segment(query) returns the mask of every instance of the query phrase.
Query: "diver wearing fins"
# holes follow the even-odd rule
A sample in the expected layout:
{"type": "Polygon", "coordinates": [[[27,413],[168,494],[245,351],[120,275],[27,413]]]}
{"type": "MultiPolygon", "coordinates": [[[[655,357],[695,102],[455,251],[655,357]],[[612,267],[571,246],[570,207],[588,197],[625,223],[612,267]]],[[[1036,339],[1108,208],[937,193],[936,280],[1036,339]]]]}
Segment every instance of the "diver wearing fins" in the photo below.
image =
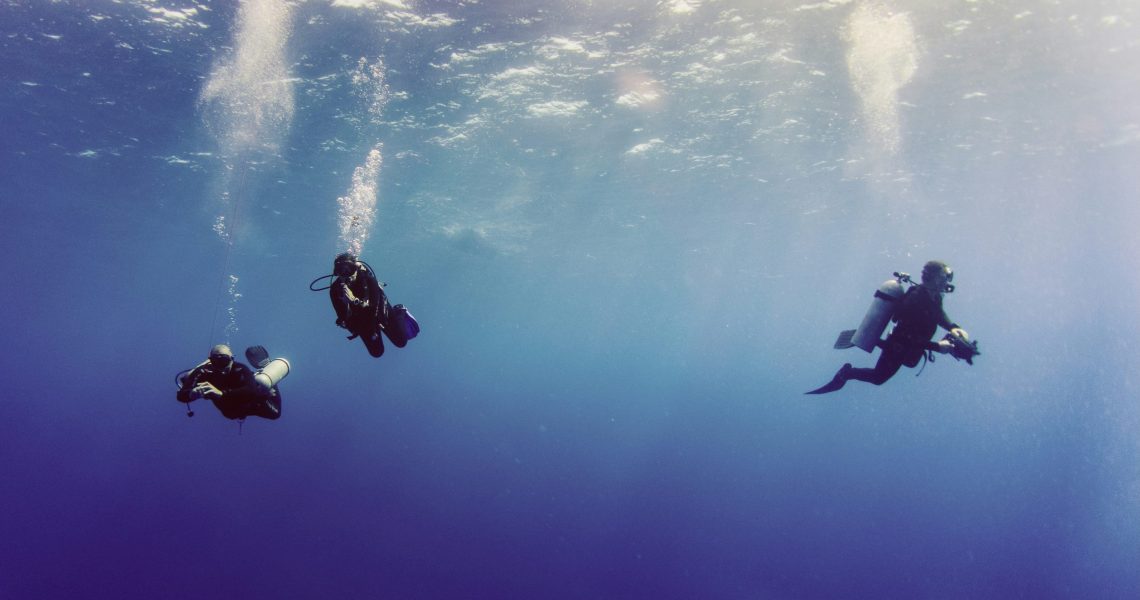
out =
{"type": "Polygon", "coordinates": [[[391,306],[380,282],[369,265],[359,260],[352,252],[343,252],[335,258],[333,268],[333,281],[329,289],[330,298],[337,316],[336,325],[346,329],[351,333],[349,340],[360,337],[371,355],[378,358],[385,352],[381,331],[397,347],[402,348],[419,333],[419,325],[403,305],[391,306]]]}
{"type": "Polygon", "coordinates": [[[912,283],[908,275],[896,273],[897,279],[885,283],[875,295],[875,300],[859,329],[842,332],[835,346],[837,349],[859,347],[869,352],[876,346],[881,348],[881,354],[874,368],[853,368],[850,363],[844,364],[829,383],[806,394],[822,394],[840,390],[848,380],[857,380],[880,385],[892,378],[902,366],[915,367],[925,354],[933,360],[932,353],[950,354],[957,359],[963,359],[972,365],[972,357],[979,354],[976,342],[971,342],[965,331],[947,317],[942,305],[943,295],[952,291],[953,271],[944,262],[933,260],[924,265],[921,278],[923,282],[903,292],[901,283],[912,283]],[[939,342],[930,341],[940,325],[950,332],[939,342]],[[879,339],[889,320],[896,323],[889,336],[884,340],[879,339]]]}
{"type": "Polygon", "coordinates": [[[276,421],[281,415],[281,396],[276,384],[288,374],[290,367],[288,361],[281,358],[270,360],[265,347],[253,346],[246,350],[246,357],[258,370],[254,370],[242,363],[235,360],[231,349],[226,344],[218,344],[211,349],[208,360],[193,368],[179,374],[177,378],[179,385],[177,401],[187,404],[188,416],[194,416],[188,404],[199,399],[208,399],[228,419],[243,420],[252,415],[276,421]]]}

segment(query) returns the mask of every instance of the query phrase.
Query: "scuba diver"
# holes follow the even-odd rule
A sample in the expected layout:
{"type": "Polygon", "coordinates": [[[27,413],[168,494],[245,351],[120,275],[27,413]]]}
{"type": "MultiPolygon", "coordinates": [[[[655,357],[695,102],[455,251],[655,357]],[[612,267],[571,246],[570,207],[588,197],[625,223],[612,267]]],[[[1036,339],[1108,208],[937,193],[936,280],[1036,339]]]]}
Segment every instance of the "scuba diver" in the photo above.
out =
{"type": "Polygon", "coordinates": [[[179,385],[177,401],[187,404],[187,416],[194,416],[188,404],[199,399],[208,399],[227,419],[243,421],[250,415],[275,420],[281,417],[281,395],[276,385],[291,371],[289,362],[281,358],[270,360],[265,347],[253,346],[245,351],[247,360],[259,370],[255,371],[235,359],[231,350],[226,344],[218,344],[211,349],[208,360],[193,368],[179,373],[176,379],[179,385]]]}
{"type": "Polygon", "coordinates": [[[924,265],[921,277],[923,283],[915,284],[906,273],[895,273],[895,278],[884,283],[875,294],[875,298],[859,328],[842,332],[835,344],[836,349],[858,347],[870,353],[876,346],[883,350],[874,368],[853,368],[851,363],[844,364],[831,381],[807,394],[824,394],[839,390],[851,379],[880,385],[893,377],[902,366],[914,368],[924,356],[933,361],[933,353],[950,354],[957,360],[966,360],[971,366],[973,357],[979,354],[976,341],[971,342],[966,332],[948,318],[942,306],[943,294],[953,292],[953,271],[944,262],[933,260],[924,265]],[[938,342],[930,341],[940,325],[949,332],[938,342]],[[879,339],[889,320],[897,323],[884,341],[879,339]],[[904,292],[902,283],[908,283],[912,286],[904,292]]]}
{"type": "Polygon", "coordinates": [[[360,337],[371,355],[378,358],[385,352],[381,332],[397,347],[402,348],[419,333],[419,325],[403,305],[391,306],[383,289],[384,284],[378,281],[372,268],[350,252],[343,252],[334,259],[333,274],[317,279],[335,278],[328,289],[331,301],[336,312],[336,325],[350,331],[349,340],[360,337]]]}

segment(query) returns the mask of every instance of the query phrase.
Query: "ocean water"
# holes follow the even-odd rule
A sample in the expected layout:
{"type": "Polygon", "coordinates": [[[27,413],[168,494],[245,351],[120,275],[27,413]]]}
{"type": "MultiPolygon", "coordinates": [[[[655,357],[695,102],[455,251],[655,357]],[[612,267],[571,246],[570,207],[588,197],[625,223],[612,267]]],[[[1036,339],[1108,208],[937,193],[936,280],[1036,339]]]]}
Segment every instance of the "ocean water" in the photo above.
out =
{"type": "Polygon", "coordinates": [[[0,598],[308,598],[1123,599],[1140,597],[1140,406],[1136,368],[1140,209],[1140,5],[1130,1],[593,0],[344,0],[318,1],[0,0],[0,531],[0,598]],[[870,367],[877,355],[831,349],[836,333],[859,323],[876,287],[896,270],[915,273],[932,257],[950,262],[957,275],[945,309],[979,341],[983,354],[972,367],[946,356],[876,387],[856,382],[829,396],[803,396],[847,361],[870,367]],[[280,421],[229,422],[203,402],[188,419],[172,380],[220,342],[262,346],[292,362],[280,421]],[[421,336],[375,360],[337,327],[326,295],[306,289],[345,248],[357,249],[422,324],[421,336]]]}

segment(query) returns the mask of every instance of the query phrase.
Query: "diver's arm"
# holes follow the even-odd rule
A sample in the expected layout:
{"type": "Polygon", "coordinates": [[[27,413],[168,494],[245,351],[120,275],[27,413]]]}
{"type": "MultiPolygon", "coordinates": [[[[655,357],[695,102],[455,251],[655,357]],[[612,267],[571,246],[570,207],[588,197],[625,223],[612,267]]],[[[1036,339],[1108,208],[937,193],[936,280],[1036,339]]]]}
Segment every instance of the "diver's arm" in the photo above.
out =
{"type": "Polygon", "coordinates": [[[956,323],[950,320],[943,311],[942,320],[939,324],[945,329],[956,336],[962,338],[966,337],[965,331],[956,323]]]}
{"type": "Polygon", "coordinates": [[[253,371],[243,364],[235,362],[233,369],[237,370],[238,380],[237,384],[230,387],[221,387],[217,384],[206,382],[201,383],[196,390],[201,397],[213,400],[219,400],[229,398],[253,397],[259,394],[260,389],[254,377],[253,371]]]}
{"type": "MultiPolygon", "coordinates": [[[[956,336],[961,338],[965,338],[965,333],[958,324],[954,322],[946,315],[945,310],[941,310],[940,315],[939,326],[956,336]]],[[[937,342],[931,342],[935,351],[943,354],[947,354],[951,352],[953,348],[953,343],[945,338],[937,342]]]]}
{"type": "Polygon", "coordinates": [[[362,299],[356,298],[347,283],[338,283],[338,294],[341,302],[348,306],[359,307],[367,306],[367,301],[362,299]]]}
{"type": "Polygon", "coordinates": [[[951,331],[960,328],[959,325],[949,319],[944,310],[940,314],[939,326],[948,331],[951,331]]]}
{"type": "Polygon", "coordinates": [[[383,322],[386,317],[386,297],[382,285],[378,280],[374,272],[366,266],[362,266],[360,271],[364,279],[365,287],[365,292],[368,296],[366,304],[363,306],[371,307],[375,318],[381,321],[380,325],[382,329],[384,325],[383,322]]]}
{"type": "Polygon", "coordinates": [[[196,399],[194,392],[194,388],[198,385],[198,379],[201,373],[200,368],[195,368],[183,379],[183,383],[177,393],[176,397],[179,402],[188,403],[196,399]]]}

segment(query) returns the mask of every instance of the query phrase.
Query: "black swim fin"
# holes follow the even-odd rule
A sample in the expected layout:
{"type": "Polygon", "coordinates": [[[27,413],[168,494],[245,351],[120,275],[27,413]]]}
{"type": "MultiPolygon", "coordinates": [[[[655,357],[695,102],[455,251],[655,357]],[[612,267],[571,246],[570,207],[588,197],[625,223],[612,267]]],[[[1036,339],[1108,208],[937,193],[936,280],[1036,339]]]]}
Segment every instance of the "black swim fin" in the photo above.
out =
{"type": "Polygon", "coordinates": [[[853,366],[849,363],[845,363],[839,370],[830,382],[812,391],[805,392],[805,394],[824,394],[836,391],[843,388],[848,379],[848,375],[853,366]]]}
{"type": "Polygon", "coordinates": [[[855,346],[852,340],[857,330],[845,330],[840,333],[833,347],[835,349],[847,349],[855,346]]]}
{"type": "Polygon", "coordinates": [[[259,369],[265,367],[269,362],[269,355],[267,351],[262,345],[249,346],[245,351],[245,356],[248,362],[254,367],[259,369]]]}

